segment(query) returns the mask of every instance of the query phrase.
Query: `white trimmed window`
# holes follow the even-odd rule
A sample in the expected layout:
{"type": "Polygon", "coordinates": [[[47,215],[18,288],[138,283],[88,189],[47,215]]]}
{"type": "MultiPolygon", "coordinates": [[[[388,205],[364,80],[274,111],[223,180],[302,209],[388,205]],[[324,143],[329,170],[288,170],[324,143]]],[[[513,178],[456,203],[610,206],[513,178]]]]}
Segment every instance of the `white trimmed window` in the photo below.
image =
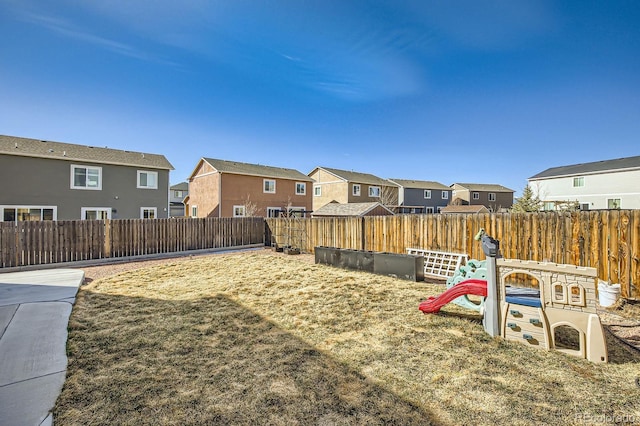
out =
{"type": "Polygon", "coordinates": [[[183,198],[182,191],[177,190],[175,191],[174,192],[174,198],[183,198]]]}
{"type": "Polygon", "coordinates": [[[489,193],[488,196],[488,200],[491,201],[495,202],[496,200],[496,194],[494,193],[489,193]]]}
{"type": "Polygon", "coordinates": [[[155,207],[141,207],[140,210],[140,218],[143,219],[153,219],[157,218],[157,208],[155,207]]]}
{"type": "Polygon", "coordinates": [[[137,170],[137,188],[144,189],[158,189],[158,173],[153,171],[147,171],[137,170]]]}
{"type": "Polygon", "coordinates": [[[306,183],[302,182],[296,182],[296,195],[306,195],[306,183]]]}
{"type": "Polygon", "coordinates": [[[111,219],[112,209],[108,207],[81,207],[81,219],[86,220],[102,220],[111,219]]]}
{"type": "Polygon", "coordinates": [[[52,220],[57,220],[57,206],[10,206],[0,206],[0,221],[9,222],[29,221],[52,220]]]}
{"type": "Polygon", "coordinates": [[[263,192],[266,193],[276,193],[276,181],[271,179],[263,179],[263,192]]]}
{"type": "Polygon", "coordinates": [[[437,212],[440,213],[441,213],[441,212],[443,208],[442,206],[438,206],[437,208],[437,212]]]}
{"type": "Polygon", "coordinates": [[[584,187],[584,177],[576,177],[574,178],[573,179],[573,187],[584,187]]]}
{"type": "Polygon", "coordinates": [[[442,191],[441,195],[441,199],[448,199],[448,191],[442,191]]]}
{"type": "Polygon", "coordinates": [[[72,164],[71,168],[70,185],[71,189],[96,190],[102,190],[102,167],[79,165],[72,164]]]}
{"type": "Polygon", "coordinates": [[[376,186],[370,186],[369,189],[369,197],[380,197],[380,187],[376,186]]]}
{"type": "Polygon", "coordinates": [[[424,198],[427,199],[431,199],[431,190],[424,190],[424,198]]]}
{"type": "Polygon", "coordinates": [[[479,192],[473,192],[472,194],[473,200],[479,200],[480,196],[479,192]]]}
{"type": "Polygon", "coordinates": [[[426,212],[428,214],[433,214],[434,212],[434,208],[432,207],[426,207],[425,213],[426,212]]]}
{"type": "Polygon", "coordinates": [[[354,184],[352,188],[352,195],[355,196],[360,196],[361,194],[361,185],[359,184],[354,184]]]}
{"type": "Polygon", "coordinates": [[[621,200],[619,199],[608,199],[607,202],[607,208],[610,209],[620,209],[621,207],[621,200]]]}
{"type": "Polygon", "coordinates": [[[234,206],[233,207],[233,217],[244,217],[246,214],[246,210],[244,205],[236,205],[234,206]]]}
{"type": "Polygon", "coordinates": [[[192,206],[191,209],[191,217],[193,218],[197,218],[198,216],[198,210],[197,206],[192,206]]]}
{"type": "Polygon", "coordinates": [[[314,188],[314,196],[321,196],[322,194],[322,189],[320,185],[315,185],[314,188]]]}

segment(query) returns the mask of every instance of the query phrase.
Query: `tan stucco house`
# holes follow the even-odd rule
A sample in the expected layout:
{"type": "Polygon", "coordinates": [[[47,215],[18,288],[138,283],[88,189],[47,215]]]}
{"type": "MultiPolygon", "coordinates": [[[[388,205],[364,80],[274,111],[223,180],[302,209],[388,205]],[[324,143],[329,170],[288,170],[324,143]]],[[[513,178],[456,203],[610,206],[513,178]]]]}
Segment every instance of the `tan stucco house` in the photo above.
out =
{"type": "Polygon", "coordinates": [[[398,186],[394,183],[371,174],[343,170],[325,167],[316,167],[308,176],[313,179],[313,208],[314,212],[330,202],[335,202],[343,204],[352,203],[379,202],[384,205],[391,206],[398,204],[398,186]]]}
{"type": "Polygon", "coordinates": [[[313,180],[306,175],[293,169],[246,163],[202,157],[189,177],[189,195],[186,201],[188,214],[192,217],[242,217],[246,216],[277,217],[283,212],[294,212],[298,215],[306,216],[312,209],[311,194],[313,180]]]}

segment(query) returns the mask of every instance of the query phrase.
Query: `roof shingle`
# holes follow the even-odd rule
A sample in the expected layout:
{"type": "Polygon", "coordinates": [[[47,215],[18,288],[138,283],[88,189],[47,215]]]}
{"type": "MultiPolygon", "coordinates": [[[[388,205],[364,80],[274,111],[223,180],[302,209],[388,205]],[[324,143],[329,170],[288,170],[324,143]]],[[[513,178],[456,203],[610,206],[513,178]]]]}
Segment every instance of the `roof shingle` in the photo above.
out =
{"type": "Polygon", "coordinates": [[[173,170],[171,163],[162,155],[107,148],[94,147],[67,143],[39,140],[10,136],[0,135],[0,154],[29,157],[43,158],[60,160],[131,166],[147,168],[173,170]]]}
{"type": "Polygon", "coordinates": [[[322,169],[337,176],[338,177],[350,182],[360,183],[372,185],[391,186],[397,186],[397,185],[387,180],[383,179],[371,174],[343,170],[325,167],[319,167],[317,168],[322,169]]]}
{"type": "Polygon", "coordinates": [[[457,185],[469,190],[473,191],[494,192],[516,192],[513,190],[498,184],[485,184],[463,183],[456,183],[453,185],[457,185]]]}
{"type": "Polygon", "coordinates": [[[531,177],[528,179],[539,179],[551,177],[569,176],[576,175],[609,171],[615,170],[634,169],[640,168],[640,156],[633,156],[635,157],[630,157],[586,163],[581,163],[577,164],[550,168],[531,177]]]}
{"type": "Polygon", "coordinates": [[[393,178],[389,180],[405,188],[416,189],[426,189],[447,190],[451,190],[450,187],[435,181],[408,180],[404,179],[399,179],[393,178]]]}
{"type": "Polygon", "coordinates": [[[295,180],[303,182],[313,182],[313,179],[306,175],[294,169],[284,168],[255,164],[246,163],[224,160],[209,158],[204,157],[203,160],[210,164],[215,169],[219,172],[224,173],[258,176],[272,178],[277,178],[295,180]]]}
{"type": "Polygon", "coordinates": [[[384,207],[381,203],[377,202],[351,203],[339,203],[333,202],[325,205],[313,212],[312,216],[362,216],[368,213],[378,207],[388,210],[390,214],[393,214],[388,208],[384,207]]]}

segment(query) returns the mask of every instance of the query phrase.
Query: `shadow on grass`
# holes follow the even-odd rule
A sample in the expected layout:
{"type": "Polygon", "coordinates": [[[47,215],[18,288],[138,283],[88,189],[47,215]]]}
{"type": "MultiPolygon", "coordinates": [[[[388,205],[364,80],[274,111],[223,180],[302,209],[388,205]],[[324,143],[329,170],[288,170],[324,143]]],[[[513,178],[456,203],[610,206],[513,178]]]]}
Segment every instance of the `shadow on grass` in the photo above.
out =
{"type": "Polygon", "coordinates": [[[82,291],[70,319],[68,346],[69,365],[67,380],[54,412],[55,422],[61,424],[394,424],[437,424],[434,415],[392,393],[269,321],[226,297],[219,295],[204,299],[183,301],[135,298],[82,291]]]}

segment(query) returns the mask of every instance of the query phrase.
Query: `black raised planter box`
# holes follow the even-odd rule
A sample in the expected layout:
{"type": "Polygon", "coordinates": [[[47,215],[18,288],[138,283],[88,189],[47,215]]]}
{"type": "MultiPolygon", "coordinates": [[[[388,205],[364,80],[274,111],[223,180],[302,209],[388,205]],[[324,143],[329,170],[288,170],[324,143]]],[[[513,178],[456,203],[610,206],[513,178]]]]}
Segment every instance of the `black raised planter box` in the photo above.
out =
{"type": "Polygon", "coordinates": [[[423,256],[380,252],[374,252],[374,273],[384,275],[393,276],[402,279],[413,281],[424,281],[424,260],[423,256]]]}
{"type": "Polygon", "coordinates": [[[414,281],[420,281],[424,280],[424,258],[420,256],[404,254],[377,252],[336,248],[319,246],[314,248],[315,258],[315,263],[329,265],[347,269],[358,270],[396,277],[402,279],[414,281]]]}

